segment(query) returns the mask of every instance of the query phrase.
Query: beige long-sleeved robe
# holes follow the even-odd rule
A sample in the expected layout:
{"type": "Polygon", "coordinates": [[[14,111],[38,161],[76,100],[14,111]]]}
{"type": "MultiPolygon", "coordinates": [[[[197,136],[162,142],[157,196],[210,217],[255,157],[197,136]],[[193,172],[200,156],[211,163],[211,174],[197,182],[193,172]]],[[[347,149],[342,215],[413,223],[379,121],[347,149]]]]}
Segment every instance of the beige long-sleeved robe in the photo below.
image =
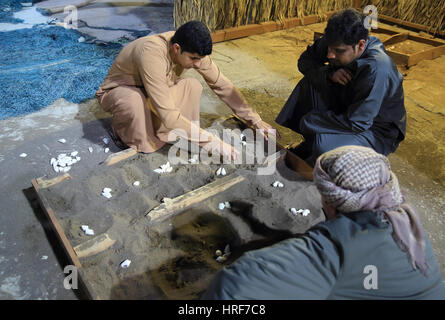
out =
{"type": "MultiPolygon", "coordinates": [[[[202,87],[198,80],[191,78],[182,78],[186,70],[177,64],[173,63],[169,53],[169,41],[175,32],[174,31],[164,33],[140,38],[132,42],[122,49],[112,65],[105,79],[95,94],[102,108],[113,115],[112,126],[124,143],[140,152],[150,153],[160,149],[166,142],[173,141],[169,135],[173,129],[181,129],[185,134],[184,138],[197,142],[202,146],[214,137],[199,127],[199,104],[202,87]],[[199,139],[194,139],[192,132],[199,132],[199,139]]],[[[254,125],[261,120],[260,116],[249,106],[241,94],[211,60],[209,55],[201,60],[200,66],[196,71],[202,75],[206,82],[219,98],[227,104],[238,116],[254,125]]]]}

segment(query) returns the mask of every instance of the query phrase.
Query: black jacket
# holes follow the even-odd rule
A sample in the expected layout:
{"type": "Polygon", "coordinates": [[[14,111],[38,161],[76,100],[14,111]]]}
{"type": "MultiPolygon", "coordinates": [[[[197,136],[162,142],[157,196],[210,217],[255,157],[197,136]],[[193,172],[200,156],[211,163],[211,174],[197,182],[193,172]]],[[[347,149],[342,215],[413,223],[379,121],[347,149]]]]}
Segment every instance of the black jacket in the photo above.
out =
{"type": "Polygon", "coordinates": [[[334,83],[328,78],[328,73],[334,70],[327,64],[327,43],[323,37],[319,39],[302,54],[298,62],[299,69],[315,88],[328,97],[331,106],[330,111],[321,113],[313,111],[304,116],[300,123],[300,129],[303,134],[326,133],[358,133],[369,129],[378,137],[394,139],[397,144],[405,138],[406,130],[406,112],[404,104],[403,78],[393,61],[387,54],[382,43],[378,38],[371,36],[367,41],[365,50],[361,56],[345,68],[349,70],[353,76],[352,80],[345,86],[334,83]]]}

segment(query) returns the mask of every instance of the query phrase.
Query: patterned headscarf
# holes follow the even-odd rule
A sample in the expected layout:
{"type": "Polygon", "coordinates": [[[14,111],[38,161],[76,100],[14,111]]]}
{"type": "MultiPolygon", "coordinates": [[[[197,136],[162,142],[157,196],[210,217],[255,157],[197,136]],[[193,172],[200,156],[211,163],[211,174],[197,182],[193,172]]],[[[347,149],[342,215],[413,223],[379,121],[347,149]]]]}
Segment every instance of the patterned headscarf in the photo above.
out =
{"type": "Polygon", "coordinates": [[[419,268],[422,273],[426,275],[427,264],[425,260],[425,242],[421,223],[415,211],[405,200],[400,190],[397,178],[391,170],[389,161],[386,157],[369,148],[357,146],[344,146],[322,154],[317,160],[314,169],[314,181],[326,204],[331,205],[341,212],[346,213],[364,211],[382,212],[393,226],[393,238],[403,251],[407,252],[415,269],[419,268]]]}

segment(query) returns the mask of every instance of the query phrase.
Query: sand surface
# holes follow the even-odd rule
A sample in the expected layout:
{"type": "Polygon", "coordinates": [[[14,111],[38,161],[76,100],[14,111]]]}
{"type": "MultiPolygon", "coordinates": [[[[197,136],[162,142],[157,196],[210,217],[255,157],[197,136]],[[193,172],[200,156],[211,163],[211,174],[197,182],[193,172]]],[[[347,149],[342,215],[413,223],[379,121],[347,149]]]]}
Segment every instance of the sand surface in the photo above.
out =
{"type": "MultiPolygon", "coordinates": [[[[152,171],[168,161],[168,153],[172,145],[167,145],[155,154],[139,154],[110,167],[100,166],[91,171],[43,190],[42,194],[48,201],[73,247],[91,239],[81,229],[81,225],[87,225],[94,230],[96,236],[106,233],[116,242],[112,247],[98,254],[81,259],[82,269],[94,295],[104,299],[197,299],[220,268],[231,263],[246,251],[263,247],[305,231],[313,225],[323,220],[318,192],[311,182],[303,179],[282,162],[278,163],[274,175],[258,175],[257,169],[263,164],[223,164],[228,176],[239,175],[245,178],[242,182],[219,194],[199,203],[168,220],[155,224],[145,217],[146,212],[161,204],[164,198],[174,198],[221,178],[215,174],[221,164],[175,164],[171,173],[158,174],[152,171]],[[216,250],[223,251],[228,244],[231,253],[227,260],[222,263],[216,261],[216,250]],[[299,209],[308,209],[312,212],[306,217],[289,212],[292,207],[299,209]],[[105,187],[112,188],[112,198],[108,199],[100,195],[105,187]],[[232,208],[219,210],[218,203],[229,201],[232,208]],[[124,269],[119,266],[126,258],[131,260],[130,267],[124,269]],[[284,188],[273,188],[272,183],[278,180],[284,184],[284,188]],[[135,180],[140,181],[140,186],[132,186],[135,180]]],[[[221,132],[223,128],[235,128],[235,121],[229,120],[210,127],[221,132]]],[[[192,156],[184,153],[185,159],[192,156]]]]}

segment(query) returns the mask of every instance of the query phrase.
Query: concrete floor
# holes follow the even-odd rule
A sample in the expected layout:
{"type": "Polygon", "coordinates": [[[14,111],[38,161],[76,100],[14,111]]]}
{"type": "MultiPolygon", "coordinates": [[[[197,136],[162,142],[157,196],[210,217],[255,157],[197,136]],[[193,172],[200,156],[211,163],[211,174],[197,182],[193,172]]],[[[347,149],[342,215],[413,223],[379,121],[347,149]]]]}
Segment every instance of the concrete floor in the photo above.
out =
{"type": "MultiPolygon", "coordinates": [[[[49,164],[50,157],[69,150],[78,150],[84,155],[81,162],[71,170],[70,174],[93,168],[108,156],[103,151],[102,138],[106,136],[105,125],[109,124],[109,114],[102,112],[94,98],[78,105],[61,99],[41,111],[25,116],[0,121],[0,234],[0,299],[79,299],[83,297],[77,292],[63,288],[63,268],[67,261],[32,192],[31,179],[55,174],[49,164]],[[67,139],[67,143],[63,145],[56,141],[61,138],[67,139]],[[95,149],[92,155],[87,150],[91,145],[95,149]],[[23,152],[29,155],[25,158],[18,157],[23,152]]],[[[302,76],[296,68],[298,57],[309,43],[313,31],[321,25],[313,25],[216,44],[212,56],[223,72],[243,93],[252,106],[256,108],[263,118],[271,123],[292,90],[302,76]]],[[[434,248],[443,276],[445,272],[444,224],[445,220],[445,186],[431,178],[431,174],[408,159],[405,151],[390,155],[391,163],[407,196],[417,209],[434,248]]],[[[132,37],[130,29],[147,30],[159,33],[173,28],[173,8],[166,6],[133,8],[126,11],[129,16],[118,8],[100,3],[79,9],[79,18],[85,20],[88,26],[94,26],[93,31],[85,29],[87,35],[101,41],[118,40],[122,36],[132,37]],[[163,17],[160,21],[146,17],[163,17]],[[143,23],[133,21],[136,15],[143,23]],[[102,10],[100,16],[97,10],[102,10]]],[[[201,112],[225,115],[232,113],[206,86],[201,101],[201,112]]],[[[298,135],[279,127],[283,137],[283,144],[300,139],[298,135]]],[[[408,143],[415,140],[413,136],[407,136],[408,143]]],[[[117,147],[111,146],[111,152],[118,152],[117,147]]],[[[189,76],[198,77],[192,70],[189,76]]],[[[445,65],[445,60],[438,60],[441,65],[445,65]]],[[[414,68],[409,72],[416,74],[414,68]]]]}

